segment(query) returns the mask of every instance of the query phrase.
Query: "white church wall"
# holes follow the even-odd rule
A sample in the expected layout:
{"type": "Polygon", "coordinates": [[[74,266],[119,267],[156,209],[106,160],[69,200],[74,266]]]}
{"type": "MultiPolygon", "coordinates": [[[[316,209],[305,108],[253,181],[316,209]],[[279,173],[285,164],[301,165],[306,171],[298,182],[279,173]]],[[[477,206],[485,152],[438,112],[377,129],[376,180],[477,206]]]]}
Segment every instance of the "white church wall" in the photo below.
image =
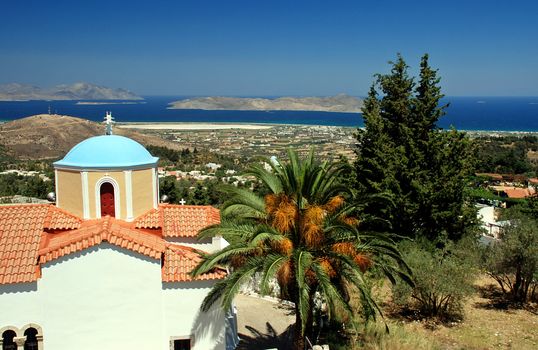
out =
{"type": "Polygon", "coordinates": [[[168,237],[165,241],[176,244],[189,247],[207,252],[212,252],[217,249],[214,247],[211,239],[198,240],[196,237],[168,237]]]}
{"type": "Polygon", "coordinates": [[[43,320],[43,311],[38,299],[37,286],[36,282],[31,283],[9,284],[0,285],[0,328],[11,326],[21,329],[26,325],[32,323],[40,324],[43,320]]]}
{"type": "Polygon", "coordinates": [[[169,237],[165,239],[169,242],[185,246],[204,251],[205,252],[212,253],[216,251],[224,248],[230,244],[222,237],[214,237],[200,240],[195,237],[169,237]]]}
{"type": "Polygon", "coordinates": [[[225,314],[217,303],[208,313],[201,312],[200,307],[203,300],[215,282],[213,281],[195,281],[193,282],[169,283],[163,283],[163,309],[165,322],[164,326],[165,338],[169,339],[176,338],[191,338],[194,350],[225,350],[225,314]]]}
{"type": "Polygon", "coordinates": [[[161,328],[162,324],[161,309],[161,270],[160,261],[108,244],[101,245],[56,260],[43,266],[42,277],[38,283],[41,307],[45,316],[41,324],[43,331],[45,348],[58,350],[65,349],[89,350],[102,349],[159,349],[162,337],[161,328]]]}
{"type": "Polygon", "coordinates": [[[19,329],[31,323],[39,325],[43,329],[44,348],[57,350],[134,349],[155,349],[170,350],[170,339],[192,338],[194,350],[225,350],[225,314],[217,304],[209,313],[200,313],[200,304],[216,281],[162,283],[160,261],[103,242],[103,244],[60,258],[42,266],[42,276],[37,282],[24,284],[0,285],[0,327],[12,326],[19,329]]]}

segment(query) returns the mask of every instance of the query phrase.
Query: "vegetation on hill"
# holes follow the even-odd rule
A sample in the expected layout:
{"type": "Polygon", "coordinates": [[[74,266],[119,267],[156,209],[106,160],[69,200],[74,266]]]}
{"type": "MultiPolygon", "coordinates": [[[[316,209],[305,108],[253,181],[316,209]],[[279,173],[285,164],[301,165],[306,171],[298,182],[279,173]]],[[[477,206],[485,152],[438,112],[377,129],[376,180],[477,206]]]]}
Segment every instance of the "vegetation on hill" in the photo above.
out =
{"type": "Polygon", "coordinates": [[[399,306],[409,310],[418,310],[422,317],[436,317],[444,320],[463,319],[463,306],[465,299],[473,293],[473,285],[478,273],[476,247],[476,243],[467,238],[456,243],[448,242],[440,249],[430,242],[424,240],[418,243],[405,241],[399,245],[404,258],[413,271],[414,286],[398,283],[393,288],[393,301],[399,306]]]}
{"type": "Polygon", "coordinates": [[[538,302],[538,222],[534,219],[522,213],[516,209],[509,210],[505,218],[507,221],[502,230],[502,235],[500,240],[491,244],[483,249],[483,267],[488,274],[498,283],[502,291],[510,301],[521,303],[526,303],[532,300],[538,302]]]}
{"type": "Polygon", "coordinates": [[[479,137],[474,140],[476,147],[476,171],[480,173],[520,174],[526,174],[535,175],[538,170],[538,137],[525,135],[521,137],[513,136],[504,136],[500,137],[484,136],[479,137]]]}
{"type": "MultiPolygon", "coordinates": [[[[205,150],[191,149],[186,148],[178,149],[174,149],[164,146],[160,146],[148,144],[145,147],[152,155],[160,158],[159,166],[175,170],[189,171],[194,170],[208,170],[205,164],[212,163],[219,164],[222,169],[234,169],[241,170],[245,168],[245,159],[237,159],[204,149],[205,150]]],[[[224,176],[224,174],[218,171],[217,168],[216,175],[224,176]]]]}
{"type": "Polygon", "coordinates": [[[37,175],[33,176],[25,176],[14,174],[0,174],[0,197],[19,195],[27,197],[46,199],[47,194],[54,191],[54,181],[45,181],[37,175]]]}
{"type": "Polygon", "coordinates": [[[0,171],[7,173],[0,174],[0,197],[8,197],[17,195],[36,198],[45,199],[47,194],[54,191],[54,174],[51,162],[46,160],[40,161],[17,160],[8,154],[4,146],[0,146],[0,171]],[[28,173],[25,174],[16,172],[8,173],[9,170],[28,172],[35,172],[33,175],[28,173]]]}

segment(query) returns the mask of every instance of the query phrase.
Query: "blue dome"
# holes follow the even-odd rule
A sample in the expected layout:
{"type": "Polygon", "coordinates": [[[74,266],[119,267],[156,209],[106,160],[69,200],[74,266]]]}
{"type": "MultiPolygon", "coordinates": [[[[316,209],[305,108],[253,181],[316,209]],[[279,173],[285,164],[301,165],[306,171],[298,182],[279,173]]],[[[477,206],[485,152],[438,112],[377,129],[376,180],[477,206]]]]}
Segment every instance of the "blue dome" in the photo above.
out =
{"type": "Polygon", "coordinates": [[[81,142],[72,148],[63,159],[54,163],[54,167],[93,168],[105,169],[118,168],[127,168],[151,165],[152,166],[156,165],[158,158],[153,156],[139,143],[129,138],[116,135],[103,135],[89,138],[81,142]]]}

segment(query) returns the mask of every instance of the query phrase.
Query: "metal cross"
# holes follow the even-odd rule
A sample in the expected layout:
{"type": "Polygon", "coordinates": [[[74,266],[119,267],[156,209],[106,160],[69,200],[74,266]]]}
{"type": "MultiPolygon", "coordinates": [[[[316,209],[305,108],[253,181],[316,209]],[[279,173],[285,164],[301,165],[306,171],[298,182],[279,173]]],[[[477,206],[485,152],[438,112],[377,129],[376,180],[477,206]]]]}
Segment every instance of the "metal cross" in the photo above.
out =
{"type": "Polygon", "coordinates": [[[178,202],[182,205],[185,205],[186,203],[186,202],[183,198],[178,202]]]}
{"type": "Polygon", "coordinates": [[[105,121],[106,126],[105,133],[107,135],[111,135],[113,134],[112,129],[112,125],[114,122],[111,111],[110,113],[109,111],[106,112],[105,121]]]}

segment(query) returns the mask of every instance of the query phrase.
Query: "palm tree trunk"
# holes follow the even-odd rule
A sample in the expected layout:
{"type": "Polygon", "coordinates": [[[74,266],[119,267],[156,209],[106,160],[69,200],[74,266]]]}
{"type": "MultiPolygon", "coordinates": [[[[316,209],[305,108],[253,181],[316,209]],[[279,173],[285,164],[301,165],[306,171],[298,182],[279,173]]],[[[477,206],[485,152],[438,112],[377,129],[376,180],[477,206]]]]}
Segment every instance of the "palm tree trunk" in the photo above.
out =
{"type": "Polygon", "coordinates": [[[302,331],[302,319],[300,313],[298,309],[298,304],[296,301],[295,306],[295,317],[294,334],[293,349],[296,350],[305,350],[305,340],[302,331]]]}

